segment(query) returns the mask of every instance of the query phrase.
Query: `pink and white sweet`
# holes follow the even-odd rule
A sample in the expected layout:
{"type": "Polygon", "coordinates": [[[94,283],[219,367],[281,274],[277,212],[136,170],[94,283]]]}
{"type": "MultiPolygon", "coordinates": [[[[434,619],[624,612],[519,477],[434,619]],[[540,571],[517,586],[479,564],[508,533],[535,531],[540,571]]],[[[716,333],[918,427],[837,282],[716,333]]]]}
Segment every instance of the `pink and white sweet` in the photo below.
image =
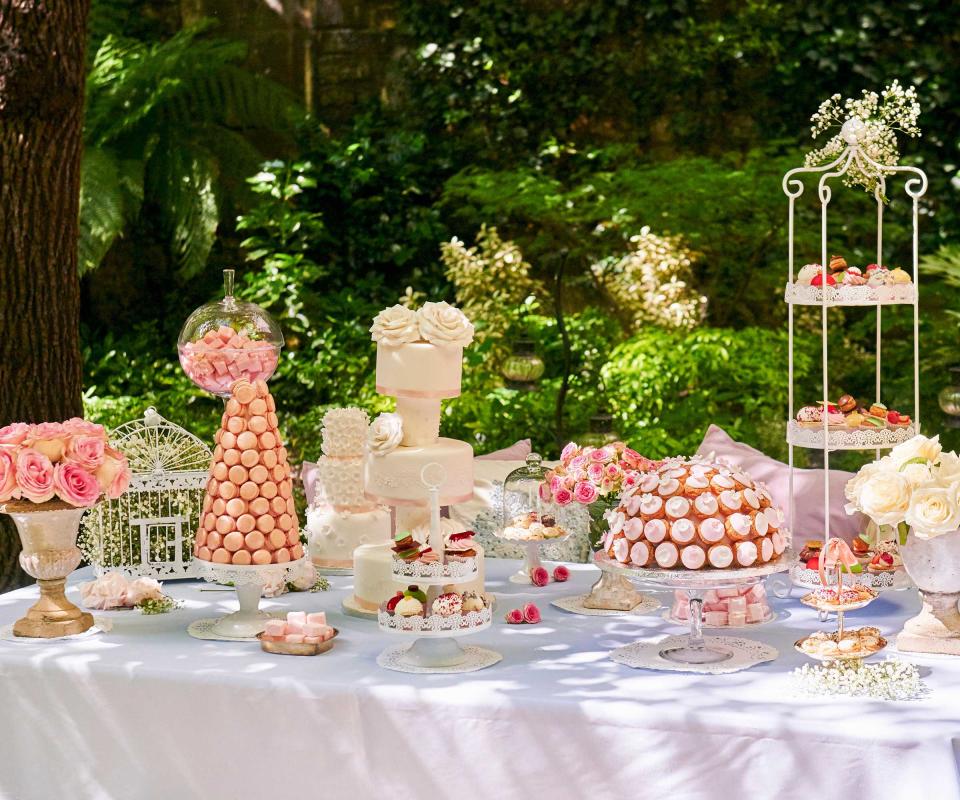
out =
{"type": "Polygon", "coordinates": [[[242,566],[284,563],[301,559],[305,553],[300,541],[288,456],[279,434],[275,403],[264,381],[250,382],[242,380],[235,383],[215,439],[216,443],[194,548],[194,556],[200,560],[242,566]]]}
{"type": "MultiPolygon", "coordinates": [[[[768,602],[764,584],[760,582],[751,586],[732,587],[707,591],[703,598],[703,623],[710,627],[736,627],[763,622],[770,618],[772,612],[768,602]]],[[[689,596],[685,591],[677,590],[675,594],[670,616],[672,620],[680,622],[689,622],[689,596]]]]}
{"type": "Polygon", "coordinates": [[[783,526],[784,515],[774,504],[769,491],[736,467],[703,457],[669,459],[650,471],[638,474],[621,492],[617,506],[605,515],[609,528],[602,540],[602,548],[610,558],[624,565],[647,568],[698,570],[703,569],[733,569],[753,567],[779,559],[789,545],[789,533],[783,526]]]}
{"type": "Polygon", "coordinates": [[[37,424],[15,423],[0,428],[0,502],[21,501],[37,504],[58,500],[76,508],[86,508],[94,505],[104,496],[110,499],[120,498],[129,485],[131,473],[126,457],[108,444],[107,432],[104,427],[79,418],[72,418],[64,422],[46,422],[37,424]]]}
{"type": "Polygon", "coordinates": [[[268,341],[253,338],[227,325],[222,325],[218,328],[208,330],[198,339],[181,345],[179,349],[180,364],[187,375],[198,387],[214,394],[226,395],[236,381],[243,379],[253,382],[260,380],[268,381],[277,368],[280,348],[268,341]]]}
{"type": "Polygon", "coordinates": [[[263,641],[280,642],[295,644],[319,644],[333,638],[335,634],[334,628],[328,625],[325,612],[310,612],[296,611],[287,613],[286,620],[278,619],[273,619],[266,621],[264,631],[261,637],[263,641]]]}

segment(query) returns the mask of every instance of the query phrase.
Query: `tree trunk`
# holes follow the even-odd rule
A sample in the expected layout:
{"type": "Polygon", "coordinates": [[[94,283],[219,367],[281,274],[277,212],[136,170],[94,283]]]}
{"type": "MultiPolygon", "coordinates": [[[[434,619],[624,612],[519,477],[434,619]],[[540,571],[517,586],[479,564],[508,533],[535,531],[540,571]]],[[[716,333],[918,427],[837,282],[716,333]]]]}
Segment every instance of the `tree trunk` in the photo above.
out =
{"type": "MultiPolygon", "coordinates": [[[[86,31],[89,0],[0,0],[0,426],[16,421],[60,420],[81,414],[82,366],[79,345],[79,285],[77,258],[80,167],[81,163],[86,31]]],[[[15,563],[19,544],[11,529],[0,530],[0,591],[18,582],[28,582],[15,563]]]]}

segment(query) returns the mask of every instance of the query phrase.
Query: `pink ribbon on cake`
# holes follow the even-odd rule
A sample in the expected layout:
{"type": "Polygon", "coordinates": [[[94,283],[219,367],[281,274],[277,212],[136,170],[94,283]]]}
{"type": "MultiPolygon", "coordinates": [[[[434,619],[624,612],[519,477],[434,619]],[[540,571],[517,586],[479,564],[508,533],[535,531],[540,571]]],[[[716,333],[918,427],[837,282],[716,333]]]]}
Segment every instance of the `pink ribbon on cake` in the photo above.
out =
{"type": "Polygon", "coordinates": [[[831,537],[825,543],[820,553],[818,561],[818,569],[821,585],[826,587],[827,583],[825,573],[825,568],[836,568],[838,577],[837,590],[837,597],[839,601],[843,583],[843,573],[839,565],[851,567],[859,563],[848,544],[843,540],[836,537],[831,537]]]}
{"type": "Polygon", "coordinates": [[[385,396],[402,397],[418,399],[447,399],[457,397],[461,394],[460,389],[440,390],[429,391],[400,389],[377,384],[376,389],[377,393],[385,396]]]}
{"type": "MultiPolygon", "coordinates": [[[[370,501],[379,505],[413,507],[424,507],[428,505],[428,499],[419,500],[399,499],[381,496],[365,490],[364,495],[370,501]]],[[[472,490],[470,493],[460,496],[453,497],[441,496],[440,501],[440,506],[447,506],[460,504],[468,502],[474,498],[472,490]]]]}

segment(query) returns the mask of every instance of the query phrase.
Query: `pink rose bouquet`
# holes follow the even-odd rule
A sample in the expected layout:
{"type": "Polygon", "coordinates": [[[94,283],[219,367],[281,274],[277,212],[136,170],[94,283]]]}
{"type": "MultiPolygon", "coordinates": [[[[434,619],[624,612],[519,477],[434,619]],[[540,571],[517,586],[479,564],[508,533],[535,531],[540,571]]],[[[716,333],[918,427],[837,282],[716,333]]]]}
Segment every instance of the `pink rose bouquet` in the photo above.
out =
{"type": "Polygon", "coordinates": [[[114,500],[126,491],[131,475],[126,456],[108,446],[106,430],[101,426],[76,417],[65,422],[47,422],[38,424],[16,423],[0,428],[0,504],[19,499],[39,504],[58,499],[78,509],[94,506],[103,494],[114,500]]]}

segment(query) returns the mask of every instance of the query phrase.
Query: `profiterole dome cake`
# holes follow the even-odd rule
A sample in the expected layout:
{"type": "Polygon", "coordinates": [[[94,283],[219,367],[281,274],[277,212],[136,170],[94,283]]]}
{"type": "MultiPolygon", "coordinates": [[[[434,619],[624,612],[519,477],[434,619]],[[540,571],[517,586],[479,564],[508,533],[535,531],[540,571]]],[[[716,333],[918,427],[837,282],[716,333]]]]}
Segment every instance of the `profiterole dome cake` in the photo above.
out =
{"type": "Polygon", "coordinates": [[[609,530],[603,538],[603,548],[611,559],[625,565],[695,570],[704,568],[725,569],[746,568],[777,560],[787,548],[790,534],[783,527],[783,514],[773,503],[768,490],[737,468],[701,457],[668,459],[656,470],[641,474],[636,484],[624,490],[617,507],[608,513],[609,530]]]}

